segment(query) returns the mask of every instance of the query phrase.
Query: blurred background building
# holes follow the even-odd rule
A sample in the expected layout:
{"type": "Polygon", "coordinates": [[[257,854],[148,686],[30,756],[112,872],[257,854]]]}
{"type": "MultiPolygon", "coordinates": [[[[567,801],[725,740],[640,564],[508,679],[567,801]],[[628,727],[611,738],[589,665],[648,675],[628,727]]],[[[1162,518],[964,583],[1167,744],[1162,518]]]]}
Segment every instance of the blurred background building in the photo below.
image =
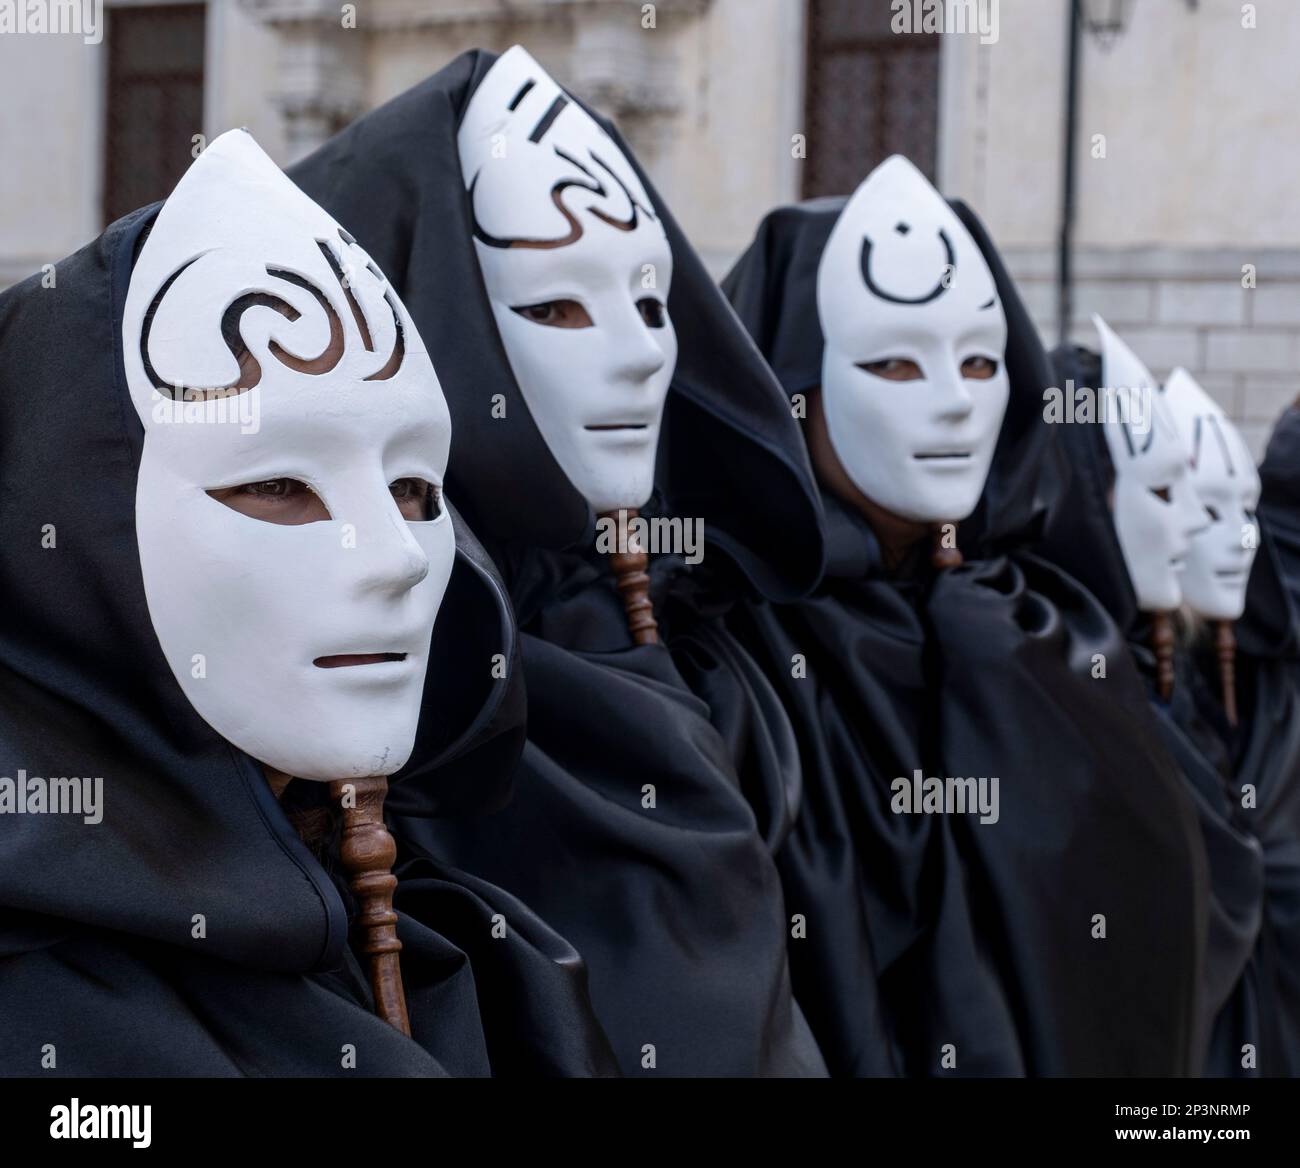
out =
{"type": "MultiPolygon", "coordinates": [[[[950,195],[963,197],[979,211],[1002,247],[1048,342],[1055,343],[1067,303],[1065,334],[1091,344],[1090,312],[1102,312],[1161,376],[1182,363],[1223,403],[1258,451],[1273,419],[1300,388],[1300,1],[1286,0],[947,0],[947,31],[899,31],[899,0],[355,0],[105,0],[105,36],[96,46],[69,35],[0,35],[0,287],[69,254],[118,215],[165,195],[205,137],[244,124],[281,164],[298,159],[358,115],[416,83],[466,48],[524,45],[569,88],[617,119],[713,271],[722,275],[770,207],[807,196],[848,193],[873,165],[892,152],[907,153],[950,195]],[[1062,232],[1070,237],[1070,295],[1061,297],[1062,232]],[[1073,179],[1067,183],[1068,112],[1073,108],[1073,179]],[[996,23],[982,38],[970,13],[996,23]],[[1076,68],[1070,69],[1072,9],[1076,68]]],[[[932,12],[937,0],[910,0],[907,17],[932,12]]]]}

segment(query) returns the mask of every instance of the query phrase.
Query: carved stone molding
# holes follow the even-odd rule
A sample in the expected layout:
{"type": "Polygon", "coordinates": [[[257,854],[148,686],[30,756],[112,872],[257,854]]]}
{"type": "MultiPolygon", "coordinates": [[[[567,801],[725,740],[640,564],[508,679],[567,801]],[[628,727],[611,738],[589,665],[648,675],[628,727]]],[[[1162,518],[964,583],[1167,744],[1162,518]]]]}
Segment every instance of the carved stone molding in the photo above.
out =
{"type": "Polygon", "coordinates": [[[242,7],[280,35],[279,86],[275,98],[284,120],[288,163],[302,157],[363,111],[367,94],[368,42],[373,35],[406,32],[427,37],[431,48],[430,71],[446,62],[436,55],[440,31],[464,33],[466,25],[482,25],[485,46],[506,38],[527,43],[531,28],[553,43],[559,34],[567,34],[567,53],[549,55],[558,80],[619,123],[637,153],[648,166],[668,141],[671,122],[685,104],[673,47],[674,33],[684,20],[692,22],[705,14],[713,0],[655,0],[653,29],[644,28],[644,0],[452,0],[434,5],[427,0],[356,0],[355,28],[343,28],[342,5],[335,0],[239,0],[242,7]]]}
{"type": "Polygon", "coordinates": [[[285,165],[311,152],[365,109],[365,33],[359,28],[344,28],[342,5],[331,0],[240,0],[242,7],[277,32],[279,43],[277,67],[278,84],[272,96],[283,118],[286,149],[285,165]]]}
{"type": "MultiPolygon", "coordinates": [[[[364,19],[368,27],[389,30],[447,27],[470,24],[495,24],[546,23],[611,16],[621,22],[640,22],[644,0],[441,0],[435,5],[428,0],[367,0],[364,19]]],[[[655,0],[657,15],[699,15],[707,10],[713,0],[655,0]]]]}

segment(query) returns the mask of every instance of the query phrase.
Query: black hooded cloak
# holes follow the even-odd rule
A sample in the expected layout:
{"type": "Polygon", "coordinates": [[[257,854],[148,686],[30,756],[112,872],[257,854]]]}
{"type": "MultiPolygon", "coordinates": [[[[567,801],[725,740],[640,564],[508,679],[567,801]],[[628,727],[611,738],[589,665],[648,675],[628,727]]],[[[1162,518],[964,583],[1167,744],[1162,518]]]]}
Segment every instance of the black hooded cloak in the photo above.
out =
{"type": "Polygon", "coordinates": [[[1300,1077],[1300,409],[1292,405],[1277,422],[1260,469],[1262,489],[1259,511],[1262,540],[1248,588],[1246,610],[1237,628],[1239,686],[1245,699],[1247,721],[1240,731],[1236,778],[1238,788],[1254,785],[1256,805],[1246,813],[1264,856],[1264,896],[1258,964],[1263,990],[1260,1024],[1260,1073],[1288,1077],[1300,1077]]]}
{"type": "MultiPolygon", "coordinates": [[[[1115,532],[1108,495],[1115,472],[1099,425],[1065,425],[1062,441],[1074,468],[1070,491],[1044,541],[1042,552],[1075,573],[1111,613],[1127,639],[1169,753],[1181,771],[1197,811],[1209,864],[1210,886],[1208,947],[1203,968],[1202,1004],[1205,1044],[1199,1069],[1204,1075],[1237,1077],[1295,1072],[1297,1053],[1294,1021],[1287,1040],[1286,1006],[1272,989],[1279,944],[1295,957],[1300,916],[1296,916],[1297,785],[1300,780],[1300,746],[1295,667],[1298,627],[1284,580],[1274,518],[1261,519],[1261,540],[1248,588],[1246,613],[1238,624],[1237,678],[1239,726],[1227,723],[1209,628],[1183,625],[1175,657],[1175,686],[1167,704],[1158,697],[1149,618],[1140,610],[1115,532]],[[1242,805],[1245,785],[1253,787],[1256,806],[1242,805]],[[1274,899],[1275,922],[1266,925],[1274,899]]],[[[1100,357],[1086,349],[1068,347],[1052,354],[1060,384],[1092,389],[1101,379],[1100,357]]],[[[1268,473],[1269,510],[1282,492],[1276,480],[1284,462],[1280,449],[1268,473]]]]}
{"type": "MultiPolygon", "coordinates": [[[[827,573],[812,597],[793,604],[754,603],[733,616],[733,625],[778,682],[799,739],[804,766],[802,812],[779,857],[789,910],[807,916],[807,940],[791,944],[795,986],[834,1073],[865,1075],[1178,1075],[1192,1069],[1196,977],[1203,941],[1204,862],[1190,807],[1151,725],[1141,684],[1105,611],[1073,578],[1024,550],[1045,519],[1045,502],[1063,471],[1042,413],[1050,369],[1025,310],[983,226],[963,204],[953,203],[994,274],[1007,319],[1010,402],[978,510],[957,529],[964,565],[936,573],[923,546],[891,573],[868,523],[829,493],[827,573]],[[1000,777],[1000,817],[895,813],[890,783],[917,773],[938,777],[1000,777]],[[807,675],[790,668],[797,654],[807,675]]],[[[817,266],[845,199],[825,199],[771,213],[723,287],[791,396],[820,386],[823,344],[815,296],[817,266]]]]}
{"type": "MultiPolygon", "coordinates": [[[[299,838],[256,762],[216,734],[189,705],[163,657],[147,609],[135,535],[136,481],[144,433],[127,391],[121,356],[121,316],[137,242],[157,206],[119,220],[94,242],[57,266],[55,287],[36,276],[0,295],[0,595],[0,776],[102,776],[102,822],[64,814],[5,814],[0,842],[0,1074],[98,1076],[385,1076],[616,1073],[605,1037],[592,1015],[578,954],[517,899],[422,853],[396,823],[400,960],[414,1038],[407,1038],[376,1016],[365,966],[348,944],[349,891],[299,838]],[[497,914],[508,923],[506,939],[492,936],[497,914]],[[347,1044],[355,1049],[355,1069],[344,1068],[347,1044]]],[[[467,528],[457,519],[457,560],[433,638],[424,713],[411,763],[391,781],[390,808],[414,816],[459,811],[504,800],[522,739],[523,695],[509,682],[466,684],[464,663],[518,650],[503,587],[467,528]]]]}
{"type": "MultiPolygon", "coordinates": [[[[1140,609],[1115,531],[1110,495],[1115,473],[1101,426],[1079,423],[1063,426],[1062,447],[1071,459],[1073,475],[1039,550],[1071,571],[1103,603],[1125,635],[1132,658],[1143,677],[1150,705],[1170,757],[1181,772],[1197,812],[1209,867],[1208,942],[1202,973],[1200,1074],[1223,1075],[1242,1074],[1242,1046],[1259,1027],[1259,975],[1252,958],[1260,932],[1263,876],[1262,852],[1246,824],[1231,786],[1235,745],[1220,702],[1192,654],[1182,649],[1175,654],[1175,686],[1168,704],[1158,697],[1156,659],[1151,647],[1151,618],[1140,609]]],[[[1091,390],[1101,381],[1100,357],[1086,349],[1066,348],[1052,354],[1059,385],[1091,390]]]]}
{"type": "MultiPolygon", "coordinates": [[[[468,101],[496,56],[475,50],[354,124],[289,173],[305,191],[348,225],[394,283],[438,364],[456,435],[446,486],[503,571],[518,617],[529,706],[528,735],[513,803],[490,819],[429,824],[424,835],[463,867],[514,891],[577,947],[590,968],[592,997],[624,1072],[695,1075],[818,1074],[825,1067],[791,994],[785,944],[789,929],[770,849],[788,831],[798,796],[798,763],[791,730],[769,685],[717,616],[741,585],[771,596],[796,596],[814,582],[821,563],[821,523],[812,477],[791,414],[778,386],[648,179],[637,169],[673,251],[674,269],[668,305],[680,348],[661,428],[656,497],[641,513],[703,518],[706,552],[698,571],[671,554],[653,559],[651,593],[665,646],[633,646],[610,568],[593,550],[596,518],[553,459],[512,376],[481,278],[455,136],[468,101]]],[[[616,128],[596,117],[632,161],[616,128]]]]}

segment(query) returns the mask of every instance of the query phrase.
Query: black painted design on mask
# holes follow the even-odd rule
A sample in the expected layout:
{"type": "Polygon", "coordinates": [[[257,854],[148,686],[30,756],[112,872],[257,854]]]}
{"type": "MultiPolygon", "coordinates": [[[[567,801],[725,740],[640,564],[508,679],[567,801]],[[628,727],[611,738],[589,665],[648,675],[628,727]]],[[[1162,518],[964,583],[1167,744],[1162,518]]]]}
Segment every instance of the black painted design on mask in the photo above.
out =
{"type": "Polygon", "coordinates": [[[1192,452],[1189,464],[1195,469],[1199,464],[1204,429],[1207,425],[1213,429],[1229,477],[1235,477],[1236,471],[1229,444],[1217,417],[1209,413],[1209,415],[1198,415],[1195,420],[1192,452]]]}
{"type": "Polygon", "coordinates": [[[529,142],[539,143],[567,105],[569,100],[562,92],[555,98],[546,112],[538,122],[529,136],[529,142]]]}
{"type": "MultiPolygon", "coordinates": [[[[554,148],[557,156],[579,170],[585,178],[568,178],[557,182],[550,190],[551,201],[570,226],[564,236],[546,240],[497,237],[486,231],[478,220],[474,204],[478,179],[482,172],[475,175],[468,192],[474,237],[486,246],[501,248],[555,249],[577,242],[585,231],[575,212],[567,206],[562,196],[570,187],[585,190],[602,199],[610,198],[610,190],[594,171],[558,146],[554,148]]],[[[622,192],[630,207],[630,216],[622,220],[595,206],[585,209],[594,217],[617,230],[628,232],[636,230],[642,213],[651,221],[657,220],[653,211],[639,200],[613,169],[590,149],[590,160],[610,177],[622,192]]]]}
{"type": "MultiPolygon", "coordinates": [[[[188,391],[244,393],[261,383],[261,365],[244,344],[239,324],[245,312],[254,307],[271,307],[293,323],[302,315],[289,301],[269,290],[275,286],[269,283],[267,290],[246,293],[233,300],[222,313],[220,328],[225,344],[236,361],[250,356],[253,369],[241,372],[234,382],[220,387],[188,387],[188,391]]],[[[330,337],[320,354],[310,359],[290,354],[275,339],[268,342],[269,353],[288,367],[293,360],[303,366],[295,371],[319,377],[336,369],[346,349],[346,333],[335,309],[320,287],[298,273],[268,265],[265,270],[270,280],[287,282],[310,292],[330,323],[330,337]],[[330,357],[331,348],[338,351],[330,357]]],[[[207,252],[182,264],[162,285],[151,302],[143,320],[139,344],[144,371],[153,387],[172,400],[186,400],[187,387],[166,382],[156,371],[149,356],[149,341],[156,312],[178,278],[207,252]]],[[[328,242],[316,241],[354,315],[365,350],[373,352],[373,339],[362,308],[352,293],[341,263],[328,242]]],[[[394,320],[395,342],[387,361],[377,372],[366,377],[365,381],[386,380],[395,375],[404,360],[405,345],[400,313],[389,289],[383,293],[394,320]]],[[[338,235],[347,245],[355,242],[342,228],[338,235]]],[[[382,280],[373,263],[367,260],[366,269],[382,280]]]]}
{"type": "Polygon", "coordinates": [[[514,111],[521,103],[527,95],[535,86],[535,80],[531,78],[525,81],[509,103],[507,107],[509,111],[514,111]]]}
{"type": "MultiPolygon", "coordinates": [[[[938,235],[944,247],[946,259],[944,273],[931,291],[919,297],[912,298],[902,297],[889,293],[877,284],[871,273],[871,257],[873,243],[870,237],[864,235],[860,258],[860,266],[864,281],[869,291],[879,299],[890,303],[917,306],[933,302],[949,290],[951,283],[951,274],[955,274],[955,253],[952,243],[945,230],[940,229],[938,235]]],[[[911,228],[901,222],[895,229],[905,236],[911,228]]]]}

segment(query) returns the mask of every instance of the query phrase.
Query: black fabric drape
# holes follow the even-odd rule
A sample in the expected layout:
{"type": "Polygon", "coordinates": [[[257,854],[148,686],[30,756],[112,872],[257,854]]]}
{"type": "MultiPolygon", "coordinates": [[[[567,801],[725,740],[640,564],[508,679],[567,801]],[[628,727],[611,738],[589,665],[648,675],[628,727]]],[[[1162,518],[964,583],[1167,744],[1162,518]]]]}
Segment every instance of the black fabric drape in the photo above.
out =
{"type": "MultiPolygon", "coordinates": [[[[1278,533],[1287,505],[1275,477],[1261,505],[1260,546],[1252,572],[1245,615],[1238,624],[1237,681],[1240,725],[1230,728],[1223,710],[1212,626],[1180,619],[1173,695],[1167,704],[1157,696],[1149,619],[1140,613],[1114,531],[1107,491],[1113,472],[1099,426],[1067,425],[1064,443],[1075,469],[1073,488],[1044,544],[1043,553],[1071,568],[1106,606],[1125,633],[1168,752],[1178,766],[1195,806],[1208,860],[1210,882],[1208,946],[1203,967],[1201,1074],[1236,1077],[1294,1072],[1298,1052],[1294,988],[1279,987],[1275,956],[1279,945],[1295,953],[1300,917],[1295,916],[1295,857],[1300,825],[1294,810],[1300,766],[1300,724],[1296,724],[1296,622],[1280,564],[1278,533]]],[[[1089,350],[1068,347],[1053,354],[1060,382],[1090,389],[1100,381],[1100,358],[1089,350]]]]}
{"type": "MultiPolygon", "coordinates": [[[[96,241],[57,265],[54,287],[34,277],[0,296],[0,653],[0,776],[102,776],[102,823],[71,815],[5,815],[0,841],[0,1073],[7,1075],[444,1075],[616,1073],[607,1041],[590,1010],[585,971],[576,952],[514,897],[421,852],[394,821],[400,849],[396,904],[413,1041],[375,1017],[367,978],[348,944],[349,894],[298,837],[256,763],[222,739],[190,707],[163,658],[147,610],[135,534],[136,480],[144,434],[127,394],[121,358],[121,314],[137,240],[156,207],[117,221],[96,241]],[[492,939],[493,921],[508,922],[505,940],[492,939]]],[[[494,653],[517,657],[516,637],[503,588],[467,527],[457,519],[457,561],[435,632],[421,728],[410,765],[391,780],[393,806],[417,817],[498,805],[505,797],[522,740],[523,698],[516,682],[466,682],[494,653]]]]}
{"type": "MultiPolygon", "coordinates": [[[[741,588],[776,596],[797,596],[818,578],[822,552],[821,513],[806,456],[781,390],[650,182],[638,169],[673,252],[674,271],[668,303],[680,353],[665,407],[653,500],[641,513],[702,519],[705,559],[693,567],[678,555],[656,555],[651,569],[662,646],[633,647],[609,565],[593,551],[594,517],[548,452],[509,369],[479,272],[455,135],[467,102],[496,56],[476,50],[355,123],[290,172],[298,184],[342,220],[396,285],[436,360],[452,413],[455,439],[447,489],[500,565],[518,614],[529,709],[528,736],[511,805],[487,819],[442,820],[412,827],[432,849],[517,894],[575,945],[589,965],[593,1000],[625,1072],[670,1075],[818,1074],[825,1066],[790,992],[786,948],[789,925],[769,847],[790,827],[798,797],[798,761],[782,708],[755,664],[724,628],[720,615],[741,588]]],[[[601,123],[631,158],[615,127],[601,123]]]]}
{"type": "Polygon", "coordinates": [[[1253,790],[1253,806],[1238,811],[1263,851],[1264,892],[1257,964],[1260,987],[1259,1068],[1264,1075],[1300,1076],[1300,410],[1293,406],[1284,412],[1276,424],[1260,468],[1262,491],[1259,509],[1261,544],[1249,582],[1246,611],[1237,625],[1239,703],[1245,718],[1236,738],[1235,794],[1239,808],[1248,787],[1253,790]]]}
{"type": "MultiPolygon", "coordinates": [[[[795,727],[804,766],[802,811],[778,859],[791,913],[807,914],[807,939],[791,944],[793,979],[833,1073],[864,1075],[1176,1075],[1192,1070],[1196,1040],[1196,975],[1204,942],[1204,857],[1191,808],[1154,729],[1139,679],[1113,621],[1077,580],[1029,552],[1069,472],[1042,413],[1051,371],[1027,314],[982,224],[960,203],[954,205],[993,271],[1007,320],[1011,397],[988,481],[976,512],[957,528],[964,566],[936,574],[922,547],[891,572],[866,521],[828,494],[828,567],[812,597],[793,604],[753,603],[731,623],[777,683],[795,727]],[[892,781],[922,776],[1000,778],[1000,818],[987,824],[972,815],[896,814],[892,781]]],[[[823,340],[815,309],[816,267],[844,200],[820,200],[771,213],[723,287],[791,396],[820,385],[823,340]]]]}

